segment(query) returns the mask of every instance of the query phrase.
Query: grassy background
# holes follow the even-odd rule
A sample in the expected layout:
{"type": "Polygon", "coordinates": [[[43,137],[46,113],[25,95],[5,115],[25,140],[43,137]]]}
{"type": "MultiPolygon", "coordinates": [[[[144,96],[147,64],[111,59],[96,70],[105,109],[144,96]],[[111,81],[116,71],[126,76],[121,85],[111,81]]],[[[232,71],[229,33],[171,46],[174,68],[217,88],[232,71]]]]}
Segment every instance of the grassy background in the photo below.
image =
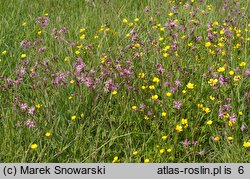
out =
{"type": "MultiPolygon", "coordinates": [[[[118,156],[120,162],[143,162],[146,158],[153,162],[249,162],[249,149],[242,147],[243,142],[249,140],[249,131],[242,133],[239,129],[242,124],[249,127],[250,107],[249,99],[243,97],[245,92],[250,93],[250,84],[249,77],[245,79],[243,70],[238,73],[243,77],[236,87],[232,84],[212,91],[207,82],[210,78],[204,78],[203,74],[208,72],[208,67],[213,67],[215,72],[219,66],[227,65],[227,72],[236,68],[241,61],[245,61],[247,65],[245,69],[249,68],[249,41],[243,41],[239,38],[233,39],[228,39],[225,46],[226,56],[214,55],[209,54],[205,46],[207,31],[206,23],[217,21],[221,24],[224,19],[230,14],[230,7],[225,11],[221,11],[222,1],[206,1],[202,3],[195,0],[195,5],[188,10],[181,5],[177,13],[172,17],[168,16],[173,5],[179,6],[179,3],[170,1],[100,0],[93,1],[75,0],[70,1],[62,0],[12,0],[8,1],[0,0],[0,51],[7,50],[7,55],[2,55],[0,63],[0,97],[1,101],[0,110],[0,162],[112,162],[114,157],[118,156]],[[140,43],[146,46],[148,38],[157,40],[161,36],[166,37],[163,44],[149,45],[147,53],[139,60],[133,58],[134,51],[129,48],[122,60],[131,58],[134,67],[133,84],[138,87],[140,92],[133,91],[127,92],[124,87],[119,88],[117,95],[105,94],[101,86],[94,90],[90,90],[84,85],[69,84],[70,79],[74,79],[72,73],[67,80],[68,84],[62,87],[49,84],[45,86],[40,79],[33,79],[26,76],[21,86],[5,87],[7,77],[16,79],[16,71],[23,60],[19,56],[25,52],[30,62],[29,69],[46,59],[49,63],[50,74],[44,74],[41,65],[36,68],[40,76],[52,79],[51,74],[61,71],[73,71],[77,56],[75,47],[69,47],[65,43],[59,44],[51,35],[53,28],[67,27],[68,31],[65,38],[71,40],[77,44],[93,44],[93,50],[89,51],[82,49],[80,54],[89,69],[97,69],[103,53],[112,58],[120,58],[120,50],[133,43],[125,37],[132,29],[121,22],[125,18],[131,22],[136,18],[140,18],[139,25],[132,26],[139,31],[140,43]],[[187,24],[193,19],[199,20],[200,24],[195,28],[194,35],[200,35],[204,38],[201,43],[197,43],[199,50],[194,52],[186,45],[191,42],[195,43],[192,38],[182,41],[181,37],[186,32],[178,32],[179,58],[172,53],[168,59],[163,58],[158,48],[162,49],[172,41],[168,34],[153,30],[149,22],[151,17],[163,27],[166,22],[172,18],[180,20],[184,19],[187,24]],[[161,81],[156,91],[161,98],[157,103],[151,100],[151,92],[144,93],[140,88],[145,83],[136,77],[143,72],[147,75],[146,81],[149,85],[156,74],[155,63],[161,63],[166,71],[171,73],[170,81],[180,78],[183,84],[182,89],[186,89],[189,93],[185,95],[180,92],[168,98],[164,97],[169,88],[164,87],[165,74],[159,77],[161,81]],[[227,123],[218,119],[218,107],[221,101],[228,97],[232,98],[232,113],[243,112],[243,116],[239,116],[233,130],[227,123]],[[24,51],[20,46],[20,42],[25,39],[33,40],[39,37],[45,38],[44,46],[48,47],[43,54],[39,54],[32,50],[24,51]],[[30,116],[18,109],[14,109],[15,98],[19,99],[20,103],[24,102],[31,106],[38,104],[42,105],[41,109],[36,109],[35,115],[30,116]],[[132,111],[131,106],[138,106],[145,102],[155,115],[148,120],[144,120],[144,114],[132,111]],[[34,22],[36,17],[42,16],[48,12],[49,23],[40,36],[36,34],[41,28],[34,22]],[[175,130],[175,126],[181,118],[189,118],[189,126],[184,132],[179,134],[175,130]],[[213,6],[206,16],[199,13],[193,18],[189,18],[189,12],[198,7],[207,11],[207,5],[213,6]],[[23,126],[17,128],[17,123],[32,118],[36,123],[36,127],[30,128],[23,126]],[[207,115],[197,109],[197,103],[204,103],[213,111],[207,115]],[[186,139],[198,141],[198,145],[186,148],[180,143],[186,139]],[[184,107],[179,111],[172,109],[173,100],[182,100],[184,107]],[[195,90],[188,91],[184,85],[191,81],[196,85],[195,90]],[[79,39],[81,28],[87,28],[85,41],[79,39]],[[105,23],[112,31],[108,33],[98,31],[105,23]],[[218,142],[214,142],[211,137],[219,134],[222,139],[218,142]],[[161,154],[158,150],[172,148],[170,153],[165,152],[161,154]],[[39,147],[33,150],[29,147],[35,142],[39,147]],[[215,121],[211,126],[205,124],[208,119],[215,121]],[[236,43],[241,43],[240,49],[232,49],[236,43]],[[228,142],[226,136],[234,136],[233,142],[228,142]],[[216,96],[216,101],[209,101],[209,95],[216,96]],[[167,112],[167,118],[160,117],[163,111],[167,112]],[[163,134],[168,136],[167,142],[162,140],[163,134]],[[78,116],[76,121],[70,120],[73,115],[78,116]],[[50,138],[45,136],[45,132],[51,132],[50,138]],[[204,155],[197,155],[197,151],[204,151],[204,155]],[[144,12],[145,7],[150,7],[150,12],[144,12]],[[22,22],[27,22],[27,26],[23,27],[22,22]],[[64,61],[65,57],[69,57],[69,62],[64,61]],[[138,151],[138,155],[133,155],[133,151],[138,151]],[[93,39],[97,34],[99,39],[93,39]],[[84,117],[79,117],[82,112],[84,117]],[[73,97],[70,101],[69,96],[73,97]]],[[[241,1],[239,9],[244,6],[245,19],[236,15],[234,26],[241,30],[241,37],[248,38],[250,33],[243,30],[249,28],[249,0],[241,1]]],[[[120,84],[125,79],[116,79],[120,84]]],[[[187,25],[188,33],[193,29],[187,25]]]]}

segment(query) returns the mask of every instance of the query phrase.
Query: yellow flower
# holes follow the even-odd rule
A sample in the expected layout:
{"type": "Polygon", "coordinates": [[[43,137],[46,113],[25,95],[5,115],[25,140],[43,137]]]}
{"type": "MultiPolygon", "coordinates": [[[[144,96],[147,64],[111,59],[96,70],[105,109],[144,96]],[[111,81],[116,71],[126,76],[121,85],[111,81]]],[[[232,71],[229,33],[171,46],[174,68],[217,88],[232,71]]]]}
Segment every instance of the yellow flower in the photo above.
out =
{"type": "Polygon", "coordinates": [[[36,33],[39,35],[43,34],[42,33],[42,30],[40,30],[36,33]]]}
{"type": "Polygon", "coordinates": [[[149,163],[151,161],[149,159],[145,159],[144,162],[145,163],[149,163]]]}
{"type": "Polygon", "coordinates": [[[175,129],[178,133],[179,132],[183,131],[182,126],[180,125],[176,125],[175,129]]]}
{"type": "Polygon", "coordinates": [[[157,40],[162,41],[165,39],[162,37],[161,37],[157,40]]]}
{"type": "Polygon", "coordinates": [[[211,25],[214,26],[218,26],[220,24],[216,21],[211,25]]]}
{"type": "Polygon", "coordinates": [[[214,139],[215,141],[219,141],[220,140],[220,136],[215,136],[214,139]]]}
{"type": "Polygon", "coordinates": [[[172,94],[173,93],[167,92],[166,95],[168,97],[170,97],[172,94]]]}
{"type": "Polygon", "coordinates": [[[80,36],[81,41],[82,40],[85,39],[85,34],[84,34],[80,36]]]}
{"type": "Polygon", "coordinates": [[[119,161],[119,160],[118,156],[115,156],[112,162],[113,163],[115,163],[119,161]]]}
{"type": "Polygon", "coordinates": [[[23,27],[27,26],[27,22],[23,22],[22,25],[23,27]]]}
{"type": "Polygon", "coordinates": [[[168,153],[172,152],[172,150],[173,149],[169,148],[167,150],[168,153]]]}
{"type": "Polygon", "coordinates": [[[50,132],[46,132],[45,135],[46,137],[50,137],[51,135],[51,133],[50,132]]]}
{"type": "Polygon", "coordinates": [[[215,99],[216,98],[212,96],[208,97],[210,98],[210,100],[214,101],[215,99]]]}
{"type": "Polygon", "coordinates": [[[162,139],[165,140],[167,139],[167,136],[162,136],[162,139]]]}
{"type": "Polygon", "coordinates": [[[26,54],[21,54],[21,58],[26,58],[26,54]]]}
{"type": "Polygon", "coordinates": [[[144,90],[146,89],[146,86],[144,86],[140,87],[144,90]]]}
{"type": "Polygon", "coordinates": [[[6,55],[7,53],[7,51],[5,49],[3,52],[2,50],[2,55],[6,55]]]}
{"type": "Polygon", "coordinates": [[[234,140],[233,139],[233,137],[230,136],[226,138],[229,140],[230,141],[234,140]]]}
{"type": "Polygon", "coordinates": [[[183,118],[181,120],[182,125],[184,125],[188,124],[188,120],[183,118]]]}
{"type": "Polygon", "coordinates": [[[40,104],[36,104],[38,105],[35,105],[37,109],[40,109],[42,105],[40,104]]]}
{"type": "Polygon", "coordinates": [[[150,85],[149,88],[150,90],[154,90],[155,89],[154,85],[150,85]]]}
{"type": "Polygon", "coordinates": [[[174,15],[173,14],[172,12],[167,15],[170,16],[170,17],[174,15]]]}
{"type": "Polygon", "coordinates": [[[145,78],[145,74],[143,73],[139,73],[138,78],[145,78]]]}
{"type": "Polygon", "coordinates": [[[218,79],[210,79],[208,82],[209,85],[210,83],[210,86],[214,86],[218,83],[218,79]]]}
{"type": "Polygon", "coordinates": [[[76,48],[81,49],[84,47],[81,45],[77,45],[76,48]]]}
{"type": "Polygon", "coordinates": [[[220,73],[224,72],[225,71],[225,67],[219,67],[217,71],[220,73]]]}
{"type": "Polygon", "coordinates": [[[130,27],[132,27],[134,24],[132,22],[127,25],[130,27]]]}
{"type": "Polygon", "coordinates": [[[33,149],[35,149],[39,146],[36,144],[31,144],[30,148],[33,149]]]}
{"type": "Polygon", "coordinates": [[[163,154],[165,151],[165,149],[160,149],[160,154],[163,154]]]}
{"type": "Polygon", "coordinates": [[[166,58],[170,55],[168,53],[164,53],[163,56],[164,57],[166,58]]]}
{"type": "Polygon", "coordinates": [[[193,84],[189,82],[186,86],[188,89],[194,89],[194,84],[193,84]]]}
{"type": "Polygon", "coordinates": [[[189,43],[188,46],[190,47],[194,44],[191,43],[189,43]]]}
{"type": "Polygon", "coordinates": [[[247,148],[250,147],[250,142],[248,141],[249,142],[245,142],[243,143],[243,147],[247,148]]]}
{"type": "Polygon", "coordinates": [[[132,109],[135,110],[137,109],[137,106],[132,106],[132,109]]]}
{"type": "Polygon", "coordinates": [[[145,120],[148,120],[149,118],[146,114],[144,117],[145,120]]]}
{"type": "Polygon", "coordinates": [[[238,75],[236,76],[234,76],[234,81],[236,82],[240,80],[242,78],[238,75]]]}
{"type": "Polygon", "coordinates": [[[153,82],[157,83],[161,80],[159,78],[155,77],[153,78],[153,82]]]}
{"type": "Polygon", "coordinates": [[[219,48],[220,47],[223,47],[225,45],[222,43],[218,43],[219,48]]]}
{"type": "Polygon", "coordinates": [[[137,42],[134,46],[134,47],[139,48],[140,46],[139,42],[138,44],[137,42]]]}
{"type": "Polygon", "coordinates": [[[227,119],[228,117],[229,119],[229,114],[225,112],[223,114],[223,118],[227,119]]]}
{"type": "Polygon", "coordinates": [[[70,80],[70,83],[73,84],[75,82],[72,78],[72,80],[70,80]]]}
{"type": "Polygon", "coordinates": [[[165,28],[163,27],[159,29],[161,30],[159,31],[165,31],[165,28]]]}
{"type": "Polygon", "coordinates": [[[128,21],[127,19],[123,19],[123,21],[121,21],[125,24],[129,22],[128,21]]]}
{"type": "Polygon", "coordinates": [[[162,112],[161,115],[162,117],[166,117],[166,112],[162,112]]]}
{"type": "Polygon", "coordinates": [[[234,75],[234,71],[230,70],[232,71],[229,71],[229,75],[232,75],[230,76],[234,75]]]}
{"type": "Polygon", "coordinates": [[[115,90],[111,92],[113,93],[111,94],[116,95],[117,93],[117,91],[115,90]]]}
{"type": "Polygon", "coordinates": [[[80,51],[76,50],[78,51],[75,51],[75,54],[78,55],[80,54],[80,51]]]}
{"type": "Polygon", "coordinates": [[[155,100],[158,99],[158,95],[152,95],[151,99],[155,100]]]}
{"type": "Polygon", "coordinates": [[[168,45],[162,50],[166,51],[170,49],[170,46],[168,45]]]}
{"type": "Polygon", "coordinates": [[[134,21],[135,22],[139,22],[139,18],[135,18],[134,21]]]}
{"type": "Polygon", "coordinates": [[[243,115],[243,112],[242,113],[241,111],[237,113],[241,116],[243,115]]]}
{"type": "Polygon", "coordinates": [[[85,28],[81,28],[80,31],[80,33],[82,33],[86,31],[86,29],[85,28]]]}
{"type": "Polygon", "coordinates": [[[66,62],[69,61],[70,58],[69,57],[65,57],[64,61],[66,62]]]}
{"type": "Polygon", "coordinates": [[[211,46],[211,42],[206,42],[205,45],[205,47],[210,47],[211,46]]]}
{"type": "Polygon", "coordinates": [[[246,62],[242,62],[238,65],[241,67],[242,67],[246,66],[246,62]]]}
{"type": "Polygon", "coordinates": [[[185,94],[186,94],[186,90],[182,90],[182,93],[185,94]]]}
{"type": "Polygon", "coordinates": [[[74,97],[71,96],[69,96],[68,99],[70,100],[74,97]]]}
{"type": "Polygon", "coordinates": [[[228,126],[232,127],[234,123],[231,121],[229,121],[228,124],[228,126]]]}
{"type": "Polygon", "coordinates": [[[129,33],[127,34],[126,35],[127,38],[131,36],[129,33]]]}
{"type": "Polygon", "coordinates": [[[201,103],[197,104],[198,109],[199,108],[203,108],[203,104],[199,104],[201,103]]]}
{"type": "Polygon", "coordinates": [[[203,111],[207,114],[208,113],[212,111],[207,107],[203,107],[203,111]]]}
{"type": "Polygon", "coordinates": [[[73,116],[71,116],[71,120],[75,121],[77,116],[75,115],[73,116]]]}
{"type": "Polygon", "coordinates": [[[138,153],[138,151],[133,151],[133,155],[137,155],[138,153]]]}
{"type": "Polygon", "coordinates": [[[206,121],[208,122],[205,124],[210,125],[214,122],[212,120],[208,120],[210,121],[206,121]]]}

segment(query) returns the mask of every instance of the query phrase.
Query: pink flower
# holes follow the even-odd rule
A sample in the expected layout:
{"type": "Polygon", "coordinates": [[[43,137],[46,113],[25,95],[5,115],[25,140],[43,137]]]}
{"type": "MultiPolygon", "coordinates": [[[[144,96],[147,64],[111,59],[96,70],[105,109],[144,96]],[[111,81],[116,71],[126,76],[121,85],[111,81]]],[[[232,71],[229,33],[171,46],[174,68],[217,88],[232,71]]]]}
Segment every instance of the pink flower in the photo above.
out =
{"type": "Polygon", "coordinates": [[[20,106],[20,107],[22,111],[26,111],[28,107],[26,103],[22,103],[20,106]]]}

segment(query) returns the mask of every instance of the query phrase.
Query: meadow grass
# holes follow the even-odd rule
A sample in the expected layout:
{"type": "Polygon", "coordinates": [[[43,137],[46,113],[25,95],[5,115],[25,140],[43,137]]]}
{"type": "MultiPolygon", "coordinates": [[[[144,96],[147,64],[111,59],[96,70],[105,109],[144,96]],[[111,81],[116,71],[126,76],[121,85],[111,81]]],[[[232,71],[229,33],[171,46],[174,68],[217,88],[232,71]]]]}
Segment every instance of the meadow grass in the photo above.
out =
{"type": "Polygon", "coordinates": [[[0,162],[7,162],[158,162],[249,162],[250,152],[249,120],[250,116],[250,89],[249,32],[250,28],[249,17],[249,0],[240,1],[234,0],[225,1],[203,0],[168,1],[106,0],[85,1],[74,0],[70,1],[62,0],[0,0],[0,101],[0,162]]]}

